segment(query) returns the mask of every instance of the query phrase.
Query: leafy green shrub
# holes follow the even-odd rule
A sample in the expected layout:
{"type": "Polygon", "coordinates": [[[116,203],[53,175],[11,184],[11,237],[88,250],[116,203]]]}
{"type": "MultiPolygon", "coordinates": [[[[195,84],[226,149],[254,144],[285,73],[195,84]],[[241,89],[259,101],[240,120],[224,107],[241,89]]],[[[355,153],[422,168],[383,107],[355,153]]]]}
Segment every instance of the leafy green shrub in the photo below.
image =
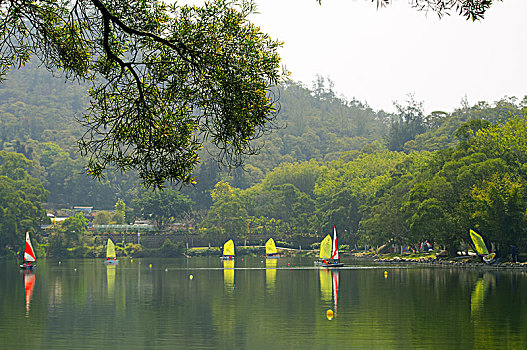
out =
{"type": "Polygon", "coordinates": [[[169,239],[167,238],[164,242],[162,246],[159,248],[160,256],[165,257],[175,257],[183,255],[184,250],[184,246],[182,242],[174,243],[169,239]]]}
{"type": "Polygon", "coordinates": [[[191,248],[186,251],[186,254],[190,256],[217,256],[221,255],[221,249],[217,247],[201,247],[199,248],[191,248]]]}
{"type": "Polygon", "coordinates": [[[293,248],[293,247],[292,243],[290,243],[283,241],[276,241],[275,244],[277,247],[292,248],[293,248]]]}
{"type": "Polygon", "coordinates": [[[251,255],[253,256],[265,254],[265,247],[261,246],[257,247],[251,246],[241,246],[236,249],[236,255],[243,255],[241,256],[247,255],[251,255]]]}
{"type": "Polygon", "coordinates": [[[143,247],[139,244],[127,243],[125,249],[125,254],[128,256],[135,256],[143,250],[143,247]]]}
{"type": "Polygon", "coordinates": [[[88,247],[82,246],[76,246],[71,249],[69,249],[69,257],[76,258],[82,258],[87,257],[88,247]]]}
{"type": "Polygon", "coordinates": [[[50,257],[58,259],[63,259],[67,257],[69,255],[67,250],[64,244],[64,240],[61,234],[55,233],[51,235],[50,235],[48,239],[48,249],[46,254],[48,258],[49,257],[50,257]]]}

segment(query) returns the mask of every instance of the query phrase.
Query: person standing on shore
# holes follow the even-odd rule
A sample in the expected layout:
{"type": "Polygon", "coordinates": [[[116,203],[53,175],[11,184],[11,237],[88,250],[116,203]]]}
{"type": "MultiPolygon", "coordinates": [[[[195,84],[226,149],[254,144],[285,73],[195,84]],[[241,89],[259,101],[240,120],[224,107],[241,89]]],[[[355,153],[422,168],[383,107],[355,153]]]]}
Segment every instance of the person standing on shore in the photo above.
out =
{"type": "Polygon", "coordinates": [[[516,264],[518,261],[518,255],[517,248],[513,243],[510,247],[511,260],[513,260],[516,264]]]}

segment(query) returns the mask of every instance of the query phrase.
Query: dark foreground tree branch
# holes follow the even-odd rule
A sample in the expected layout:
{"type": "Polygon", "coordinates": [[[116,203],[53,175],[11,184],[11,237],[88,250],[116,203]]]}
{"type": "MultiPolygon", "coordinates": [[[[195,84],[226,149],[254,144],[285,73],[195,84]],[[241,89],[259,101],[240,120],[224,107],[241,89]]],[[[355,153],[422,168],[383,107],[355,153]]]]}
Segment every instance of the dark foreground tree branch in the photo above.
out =
{"type": "Polygon", "coordinates": [[[246,156],[256,152],[250,142],[272,128],[279,107],[271,89],[283,78],[277,51],[281,43],[271,39],[248,21],[247,17],[254,9],[253,2],[242,0],[212,0],[201,7],[168,5],[156,0],[44,0],[28,2],[24,0],[0,1],[0,73],[4,74],[10,66],[23,64],[36,55],[50,70],[63,72],[68,78],[90,82],[91,107],[88,114],[78,119],[87,129],[79,144],[81,154],[89,157],[87,173],[99,178],[111,163],[124,171],[135,169],[146,185],[161,188],[166,181],[190,184],[193,180],[192,171],[199,161],[198,154],[204,142],[212,142],[217,148],[217,159],[229,165],[239,165],[246,156]]]}
{"type": "MultiPolygon", "coordinates": [[[[464,17],[468,20],[474,21],[483,19],[486,12],[491,6],[493,2],[501,1],[503,0],[408,0],[411,6],[421,11],[429,12],[435,12],[440,17],[451,14],[452,11],[464,17]]],[[[378,8],[386,6],[393,2],[395,0],[371,0],[371,2],[376,2],[378,8]]],[[[320,5],[323,0],[317,0],[320,5]]]]}

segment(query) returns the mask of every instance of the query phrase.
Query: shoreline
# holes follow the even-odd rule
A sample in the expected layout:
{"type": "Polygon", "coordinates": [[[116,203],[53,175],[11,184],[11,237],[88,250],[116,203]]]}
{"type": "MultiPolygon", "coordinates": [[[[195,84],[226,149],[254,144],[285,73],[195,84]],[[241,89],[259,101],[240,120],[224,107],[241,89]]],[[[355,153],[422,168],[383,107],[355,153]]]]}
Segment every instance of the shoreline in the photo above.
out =
{"type": "Polygon", "coordinates": [[[407,264],[427,266],[442,267],[478,268],[499,270],[503,269],[512,270],[527,270],[527,262],[520,262],[516,263],[510,262],[498,262],[491,264],[487,264],[483,262],[472,261],[475,259],[469,256],[462,256],[455,258],[440,258],[433,256],[414,258],[407,258],[398,256],[364,255],[361,253],[351,253],[351,260],[372,262],[382,264],[392,265],[399,264],[407,264]]]}

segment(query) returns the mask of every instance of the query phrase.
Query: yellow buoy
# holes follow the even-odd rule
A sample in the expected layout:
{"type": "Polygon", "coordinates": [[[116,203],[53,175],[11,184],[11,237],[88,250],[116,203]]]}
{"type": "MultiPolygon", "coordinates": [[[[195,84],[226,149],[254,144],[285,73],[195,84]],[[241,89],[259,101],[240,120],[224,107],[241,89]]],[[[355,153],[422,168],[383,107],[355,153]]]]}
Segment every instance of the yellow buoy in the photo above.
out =
{"type": "Polygon", "coordinates": [[[152,268],[152,264],[149,264],[149,268],[152,268]]]}
{"type": "Polygon", "coordinates": [[[386,271],[384,271],[384,277],[387,278],[388,276],[388,272],[386,271]]]}
{"type": "Polygon", "coordinates": [[[133,263],[133,259],[131,259],[131,263],[133,263]]]}
{"type": "Polygon", "coordinates": [[[332,320],[333,316],[333,311],[330,309],[328,309],[326,313],[327,318],[328,320],[332,320]]]}
{"type": "Polygon", "coordinates": [[[192,280],[193,279],[193,275],[191,275],[193,274],[189,275],[189,279],[192,280]]]}

